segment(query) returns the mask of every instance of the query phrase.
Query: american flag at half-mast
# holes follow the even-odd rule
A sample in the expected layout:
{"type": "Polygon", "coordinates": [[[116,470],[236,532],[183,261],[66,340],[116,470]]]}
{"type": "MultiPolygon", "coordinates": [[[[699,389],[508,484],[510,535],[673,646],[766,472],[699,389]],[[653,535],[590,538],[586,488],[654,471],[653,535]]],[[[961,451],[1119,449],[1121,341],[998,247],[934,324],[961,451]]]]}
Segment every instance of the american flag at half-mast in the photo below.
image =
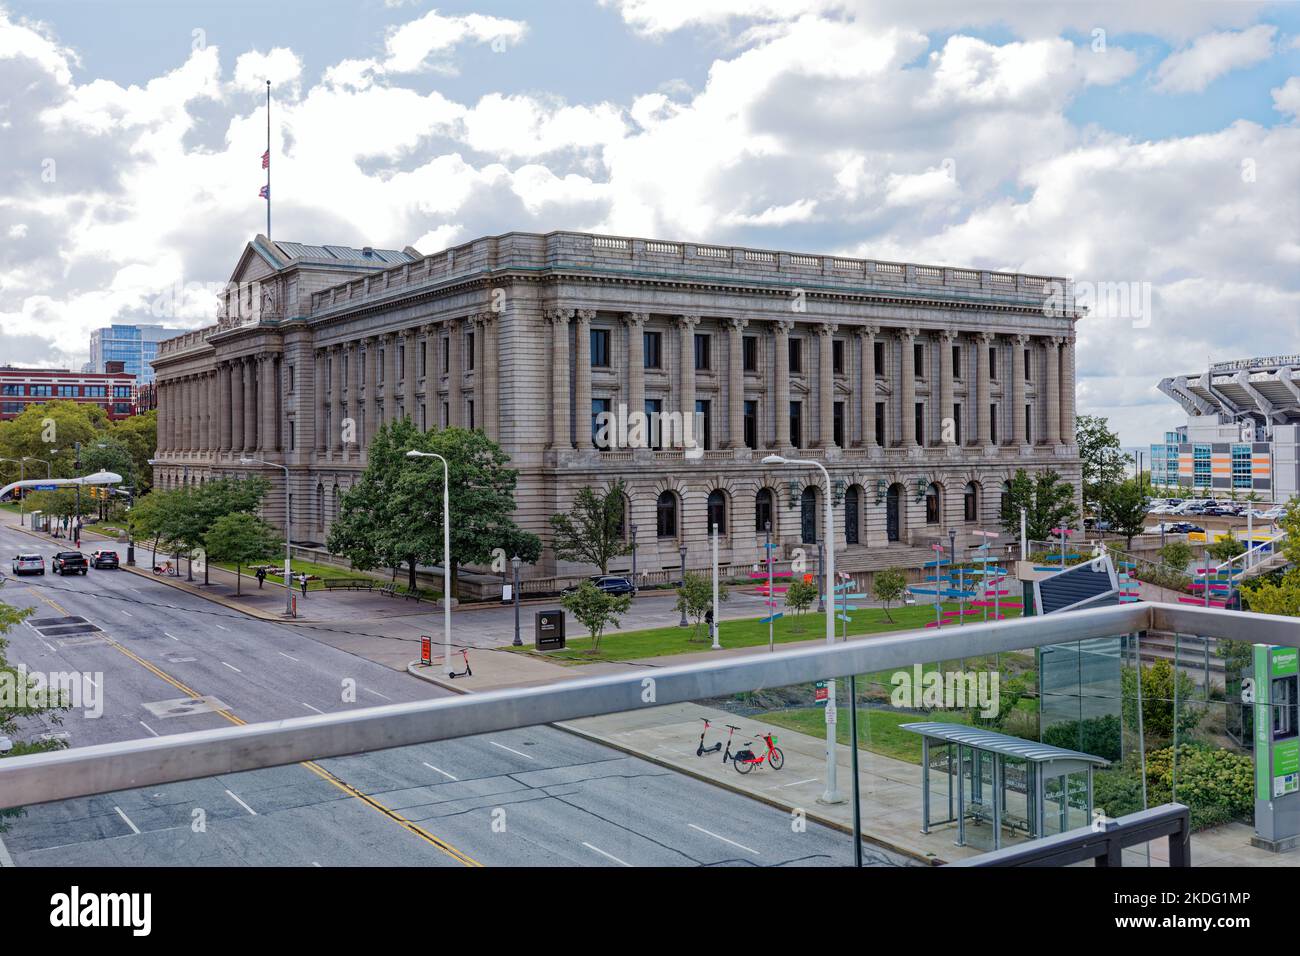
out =
{"type": "Polygon", "coordinates": [[[263,153],[262,158],[262,168],[265,169],[269,168],[270,162],[270,151],[269,149],[263,153]]]}
{"type": "Polygon", "coordinates": [[[265,185],[260,188],[259,195],[261,198],[269,200],[270,196],[270,185],[265,185]]]}

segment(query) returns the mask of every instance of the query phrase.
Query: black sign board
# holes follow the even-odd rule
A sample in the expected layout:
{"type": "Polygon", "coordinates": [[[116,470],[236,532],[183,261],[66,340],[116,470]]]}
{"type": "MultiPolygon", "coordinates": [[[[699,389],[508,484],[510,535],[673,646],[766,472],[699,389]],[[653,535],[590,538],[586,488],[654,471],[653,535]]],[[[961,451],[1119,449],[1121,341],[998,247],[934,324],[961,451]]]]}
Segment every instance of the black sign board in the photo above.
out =
{"type": "Polygon", "coordinates": [[[536,650],[543,651],[565,649],[565,613],[559,610],[536,611],[535,618],[535,631],[534,646],[536,650]]]}

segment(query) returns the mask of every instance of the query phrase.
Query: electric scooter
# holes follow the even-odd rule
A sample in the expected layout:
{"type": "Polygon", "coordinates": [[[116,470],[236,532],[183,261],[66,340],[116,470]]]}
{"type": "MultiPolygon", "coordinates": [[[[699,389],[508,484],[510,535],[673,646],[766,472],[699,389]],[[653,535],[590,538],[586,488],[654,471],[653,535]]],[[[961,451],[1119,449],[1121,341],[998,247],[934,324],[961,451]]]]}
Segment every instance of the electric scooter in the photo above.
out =
{"type": "Polygon", "coordinates": [[[462,671],[449,670],[448,677],[454,679],[459,677],[472,676],[472,671],[468,659],[468,653],[467,649],[462,649],[461,653],[463,658],[465,669],[462,671]]]}
{"type": "Polygon", "coordinates": [[[733,760],[733,754],[731,750],[731,742],[735,732],[741,728],[734,725],[726,725],[730,732],[727,738],[725,750],[722,757],[722,762],[724,765],[733,760]]]}
{"type": "Polygon", "coordinates": [[[709,747],[705,747],[704,742],[705,734],[711,725],[710,721],[706,718],[700,717],[704,725],[700,737],[700,741],[697,747],[696,756],[699,757],[708,754],[720,752],[723,747],[723,742],[720,740],[709,747]]]}

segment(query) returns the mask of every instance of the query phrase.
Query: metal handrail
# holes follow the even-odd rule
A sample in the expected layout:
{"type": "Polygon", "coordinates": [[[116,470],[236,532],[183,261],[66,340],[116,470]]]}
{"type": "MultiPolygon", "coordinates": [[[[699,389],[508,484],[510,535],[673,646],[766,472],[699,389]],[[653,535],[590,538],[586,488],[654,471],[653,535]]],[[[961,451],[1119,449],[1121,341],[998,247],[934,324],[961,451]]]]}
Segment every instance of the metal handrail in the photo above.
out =
{"type": "Polygon", "coordinates": [[[1222,572],[1239,559],[1243,561],[1242,571],[1248,570],[1255,562],[1245,560],[1249,556],[1268,548],[1271,556],[1279,553],[1274,545],[1287,537],[1287,532],[1283,532],[1228,559],[1215,568],[1216,572],[1222,572]]]}
{"type": "Polygon", "coordinates": [[[0,808],[14,807],[500,731],[790,685],[908,667],[915,663],[958,659],[1135,632],[1149,629],[1300,647],[1300,619],[1161,603],[1134,603],[1055,615],[972,624],[957,628],[903,632],[832,645],[819,643],[774,654],[766,653],[520,688],[399,704],[0,759],[0,808]]]}
{"type": "Polygon", "coordinates": [[[1164,837],[1169,840],[1169,867],[1191,867],[1191,829],[1189,808],[1183,804],[1171,803],[1143,810],[1112,820],[1102,821],[1096,829],[1077,829],[989,852],[973,858],[948,864],[961,867],[1064,866],[1091,860],[1099,867],[1122,866],[1122,850],[1164,837]]]}

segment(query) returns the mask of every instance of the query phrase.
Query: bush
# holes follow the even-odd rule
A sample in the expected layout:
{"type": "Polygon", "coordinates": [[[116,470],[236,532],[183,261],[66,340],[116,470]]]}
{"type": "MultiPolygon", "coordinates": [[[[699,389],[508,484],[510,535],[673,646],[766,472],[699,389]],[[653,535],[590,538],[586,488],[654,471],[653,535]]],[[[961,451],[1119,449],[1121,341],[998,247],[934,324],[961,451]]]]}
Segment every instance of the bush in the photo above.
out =
{"type": "Polygon", "coordinates": [[[1194,557],[1193,550],[1189,544],[1181,541],[1172,541],[1159,550],[1160,561],[1165,565],[1180,572],[1184,572],[1194,557]]]}
{"type": "Polygon", "coordinates": [[[1051,745],[1098,756],[1112,762],[1118,761],[1121,757],[1121,732],[1120,717],[1112,714],[1083,720],[1058,723],[1045,729],[1042,735],[1042,742],[1051,745]]]}
{"type": "MultiPolygon", "coordinates": [[[[1177,799],[1193,810],[1195,820],[1198,810],[1206,826],[1252,815],[1254,808],[1254,764],[1250,756],[1196,744],[1183,744],[1178,747],[1178,786],[1177,799]]],[[[1147,755],[1148,780],[1151,785],[1150,796],[1152,805],[1172,799],[1173,765],[1174,748],[1164,748],[1147,755]]]]}

